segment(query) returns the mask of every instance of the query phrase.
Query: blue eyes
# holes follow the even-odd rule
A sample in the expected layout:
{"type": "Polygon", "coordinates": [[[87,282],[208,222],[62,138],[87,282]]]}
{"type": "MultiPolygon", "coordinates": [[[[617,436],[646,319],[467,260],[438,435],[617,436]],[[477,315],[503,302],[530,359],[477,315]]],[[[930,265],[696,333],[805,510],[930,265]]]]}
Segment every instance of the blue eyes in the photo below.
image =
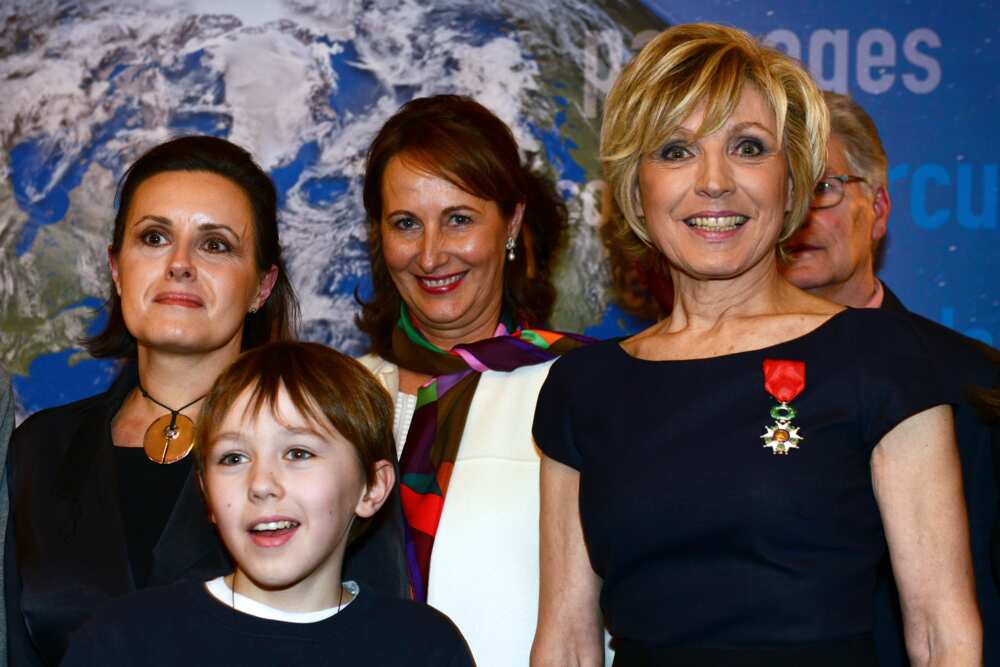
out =
{"type": "Polygon", "coordinates": [[[410,230],[415,228],[419,225],[413,218],[406,217],[404,218],[399,218],[393,221],[393,226],[401,230],[405,231],[410,230]]]}
{"type": "MultiPolygon", "coordinates": [[[[397,218],[391,221],[391,225],[395,228],[401,231],[410,231],[418,228],[422,225],[417,219],[408,216],[397,218]]],[[[448,216],[447,224],[457,227],[469,225],[473,222],[473,218],[469,215],[458,213],[453,213],[448,216]]]]}

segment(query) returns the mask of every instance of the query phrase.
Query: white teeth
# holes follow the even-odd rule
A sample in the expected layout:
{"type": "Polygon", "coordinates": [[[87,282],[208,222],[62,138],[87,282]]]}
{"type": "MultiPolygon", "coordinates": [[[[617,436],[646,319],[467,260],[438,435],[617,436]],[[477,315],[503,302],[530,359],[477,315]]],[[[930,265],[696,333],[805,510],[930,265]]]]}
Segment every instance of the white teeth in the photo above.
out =
{"type": "Polygon", "coordinates": [[[465,275],[463,274],[457,274],[448,278],[438,279],[433,279],[421,278],[420,280],[426,285],[433,288],[448,286],[457,282],[465,275]]]}
{"type": "Polygon", "coordinates": [[[748,216],[738,215],[727,216],[709,217],[710,216],[688,218],[684,221],[688,226],[715,231],[729,231],[743,224],[748,220],[748,216]]]}
{"type": "Polygon", "coordinates": [[[263,531],[273,531],[295,527],[299,525],[298,523],[293,521],[283,520],[284,521],[268,522],[262,522],[252,526],[251,530],[256,532],[263,531]]]}

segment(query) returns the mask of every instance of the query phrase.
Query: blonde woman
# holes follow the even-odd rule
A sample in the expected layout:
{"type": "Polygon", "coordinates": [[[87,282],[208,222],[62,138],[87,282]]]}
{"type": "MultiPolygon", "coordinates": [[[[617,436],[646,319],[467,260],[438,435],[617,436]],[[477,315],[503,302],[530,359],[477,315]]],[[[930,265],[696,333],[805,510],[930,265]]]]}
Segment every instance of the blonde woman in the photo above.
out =
{"type": "Polygon", "coordinates": [[[543,453],[541,480],[541,598],[532,665],[601,665],[602,616],[615,640],[615,667],[639,665],[872,665],[871,608],[876,566],[888,546],[899,588],[911,660],[918,665],[975,665],[981,658],[981,627],[974,599],[965,513],[949,403],[954,394],[904,317],[872,310],[848,310],[798,290],[780,276],[781,245],[803,220],[824,161],[829,122],[821,95],[798,63],[735,29],[700,23],[672,28],[655,39],[626,67],[608,97],[602,137],[602,158],[623,219],[618,242],[665,258],[675,288],[671,316],[628,340],[611,341],[575,351],[554,363],[539,396],[532,432],[543,453]]]}

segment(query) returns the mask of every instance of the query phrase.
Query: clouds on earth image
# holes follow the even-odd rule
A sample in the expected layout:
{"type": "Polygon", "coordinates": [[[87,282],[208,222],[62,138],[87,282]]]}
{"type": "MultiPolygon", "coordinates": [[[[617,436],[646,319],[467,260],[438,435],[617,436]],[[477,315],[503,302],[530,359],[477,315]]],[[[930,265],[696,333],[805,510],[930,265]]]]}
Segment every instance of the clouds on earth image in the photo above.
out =
{"type": "Polygon", "coordinates": [[[597,230],[601,186],[597,158],[600,100],[641,32],[664,25],[639,2],[570,0],[520,2],[288,0],[282,3],[241,3],[230,0],[192,0],[187,3],[18,1],[0,7],[0,283],[0,364],[13,373],[20,417],[103,390],[116,371],[114,363],[90,359],[80,348],[79,339],[102,324],[100,308],[108,294],[107,251],[113,217],[115,186],[125,167],[143,151],[173,136],[200,132],[224,137],[249,149],[275,181],[281,201],[281,236],[290,273],[303,307],[303,336],[357,355],[366,344],[354,327],[355,291],[367,289],[367,250],[360,190],[365,151],[378,128],[403,102],[418,96],[452,92],[476,97],[511,126],[527,161],[556,180],[570,208],[572,231],[557,279],[560,293],[553,326],[580,331],[608,317],[608,280],[597,230]]]}

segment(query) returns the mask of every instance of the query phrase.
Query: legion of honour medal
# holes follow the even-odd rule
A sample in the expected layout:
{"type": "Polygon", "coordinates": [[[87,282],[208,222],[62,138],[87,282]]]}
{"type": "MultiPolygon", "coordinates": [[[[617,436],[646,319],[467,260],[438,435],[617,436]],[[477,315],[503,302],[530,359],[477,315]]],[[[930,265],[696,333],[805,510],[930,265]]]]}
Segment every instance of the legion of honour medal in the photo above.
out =
{"type": "Polygon", "coordinates": [[[799,443],[804,440],[797,427],[792,424],[797,412],[789,403],[797,397],[805,387],[805,363],[801,361],[765,359],[763,363],[764,384],[766,391],[780,403],[771,408],[770,415],[775,423],[765,427],[765,433],[761,437],[764,441],[764,447],[771,448],[772,454],[787,455],[790,449],[799,449],[799,443]]]}

